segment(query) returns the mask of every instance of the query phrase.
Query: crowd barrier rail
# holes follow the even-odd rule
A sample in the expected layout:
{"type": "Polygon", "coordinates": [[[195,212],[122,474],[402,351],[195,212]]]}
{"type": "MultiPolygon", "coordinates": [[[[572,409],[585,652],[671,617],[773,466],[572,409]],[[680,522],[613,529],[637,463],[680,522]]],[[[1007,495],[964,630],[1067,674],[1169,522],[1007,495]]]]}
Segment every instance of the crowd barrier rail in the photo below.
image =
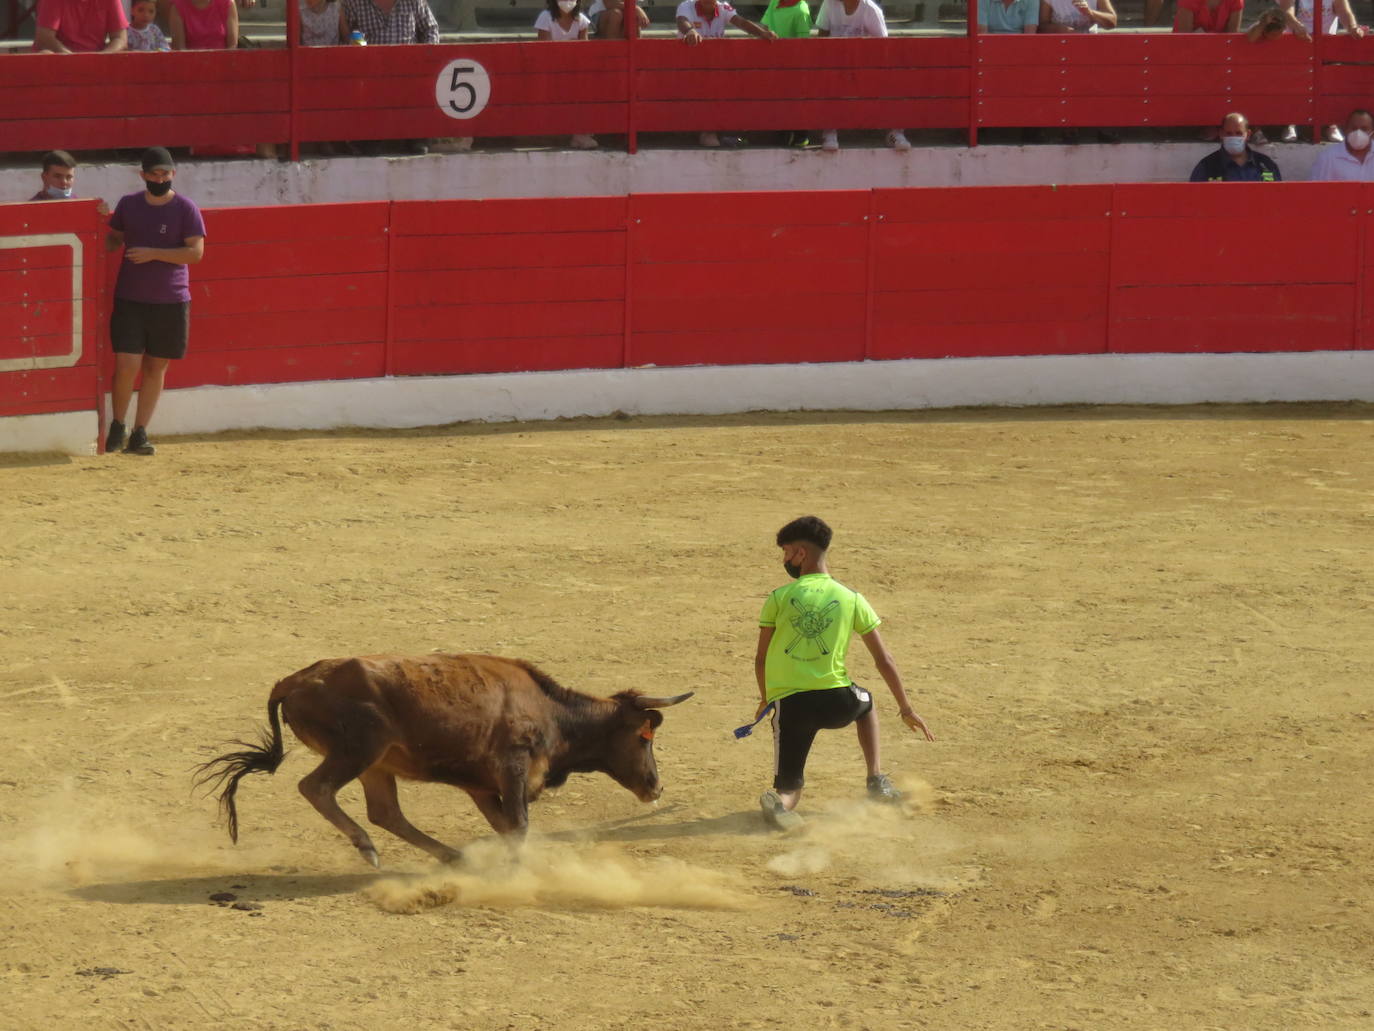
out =
{"type": "MultiPolygon", "coordinates": [[[[151,54],[13,55],[0,59],[0,137],[7,151],[286,143],[294,160],[302,143],[452,137],[506,138],[585,133],[624,134],[633,153],[640,133],[888,128],[965,130],[971,147],[982,129],[1016,127],[1074,128],[1213,125],[1228,110],[1243,110],[1256,125],[1341,123],[1352,108],[1369,106],[1374,95],[1374,39],[1319,35],[1309,44],[1290,36],[1254,45],[1241,34],[979,35],[971,3],[969,36],[761,41],[740,36],[689,47],[673,39],[645,38],[554,46],[539,42],[265,49],[151,54]]],[[[286,5],[294,39],[295,4],[286,5]]]]}
{"type": "MultiPolygon", "coordinates": [[[[379,202],[207,210],[207,255],[192,271],[192,342],[169,376],[169,388],[523,371],[1045,355],[1338,351],[1374,349],[1374,184],[1283,183],[1279,184],[1158,184],[643,195],[585,198],[379,202]]],[[[106,253],[94,201],[0,205],[0,417],[98,409],[112,368],[107,338],[108,286],[119,255],[106,253]]]]}

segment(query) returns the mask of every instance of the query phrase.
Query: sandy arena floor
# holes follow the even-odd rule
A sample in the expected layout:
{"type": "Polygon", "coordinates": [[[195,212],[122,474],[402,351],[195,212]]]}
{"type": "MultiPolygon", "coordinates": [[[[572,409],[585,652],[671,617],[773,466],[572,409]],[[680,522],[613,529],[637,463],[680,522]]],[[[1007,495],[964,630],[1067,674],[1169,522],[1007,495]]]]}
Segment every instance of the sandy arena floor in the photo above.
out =
{"type": "MultiPolygon", "coordinates": [[[[162,441],[158,457],[0,462],[0,706],[9,742],[0,757],[0,1029],[519,1029],[1265,1029],[1374,1027],[1371,643],[1374,408],[1274,406],[1262,408],[1076,410],[609,420],[392,433],[244,434],[162,441]],[[577,777],[533,807],[534,836],[522,867],[508,870],[467,797],[437,785],[402,785],[402,801],[414,823],[454,845],[475,842],[468,867],[449,872],[381,830],[379,875],[295,793],[312,757],[298,748],[275,777],[243,782],[241,845],[231,847],[211,802],[189,794],[190,767],[257,729],[272,681],[323,656],[434,649],[524,656],[586,693],[697,691],[657,736],[665,799],[647,808],[605,777],[577,777]],[[770,536],[784,520],[811,510],[835,525],[834,573],[868,595],[936,744],[905,732],[882,691],[887,766],[909,795],[900,812],[864,803],[861,761],[852,731],[824,735],[812,756],[805,830],[785,837],[766,832],[755,806],[772,761],[767,734],[736,743],[729,730],[751,715],[757,608],[784,576],[770,536]],[[250,908],[211,902],[222,891],[250,908]]],[[[851,669],[880,688],[860,645],[851,669]]],[[[343,805],[364,818],[356,784],[343,805]]]]}

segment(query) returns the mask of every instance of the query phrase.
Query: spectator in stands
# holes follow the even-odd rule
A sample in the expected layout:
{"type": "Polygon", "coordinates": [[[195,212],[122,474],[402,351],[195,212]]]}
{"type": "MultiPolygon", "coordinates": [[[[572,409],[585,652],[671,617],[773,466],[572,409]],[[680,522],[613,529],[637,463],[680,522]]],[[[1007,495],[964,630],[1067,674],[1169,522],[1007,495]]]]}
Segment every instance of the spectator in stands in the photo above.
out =
{"type": "MultiPolygon", "coordinates": [[[[676,10],[677,35],[689,46],[699,45],[704,39],[724,37],[727,26],[731,25],[757,38],[775,41],[777,36],[773,31],[740,16],[726,0],[682,0],[676,10]]],[[[699,139],[703,147],[740,146],[744,142],[740,137],[728,135],[722,136],[715,132],[701,132],[699,139]]]]}
{"type": "Polygon", "coordinates": [[[169,363],[184,356],[189,336],[190,300],[188,266],[203,259],[206,230],[198,206],[172,189],[176,166],[168,150],[157,146],[144,151],[141,162],[144,190],[121,197],[109,222],[111,247],[125,247],[116,284],[109,336],[117,359],[112,387],[112,420],[106,440],[106,452],[123,448],[128,453],[151,456],[155,451],[146,434],[161,393],[169,363]],[[142,375],[133,430],[125,444],[125,421],[135,382],[142,375]]]}
{"type": "Polygon", "coordinates": [[[121,0],[40,0],[35,27],[34,50],[58,53],[96,52],[118,52],[126,49],[128,20],[121,0]]]}
{"type": "Polygon", "coordinates": [[[298,0],[300,16],[300,34],[299,43],[303,46],[326,46],[337,45],[342,42],[340,35],[340,17],[335,0],[298,0]]]}
{"type": "Polygon", "coordinates": [[[172,48],[176,50],[213,50],[238,48],[238,11],[234,0],[173,0],[169,20],[172,48]]]}
{"type": "MultiPolygon", "coordinates": [[[[599,39],[615,39],[626,38],[624,11],[624,0],[594,0],[587,14],[591,24],[591,35],[599,39]]],[[[649,25],[649,17],[638,5],[637,0],[631,0],[634,4],[636,23],[641,34],[649,25]]]]}
{"type": "Polygon", "coordinates": [[[1351,112],[1346,121],[1343,141],[1330,143],[1320,152],[1312,169],[1311,181],[1341,181],[1374,182],[1374,159],[1371,155],[1371,139],[1374,135],[1374,116],[1366,109],[1358,109],[1351,112]]]}
{"type": "Polygon", "coordinates": [[[1248,121],[1243,114],[1235,112],[1226,115],[1220,123],[1220,136],[1222,147],[1197,163],[1190,177],[1191,182],[1258,182],[1279,182],[1282,178],[1274,160],[1250,148],[1252,134],[1248,121]]]}
{"type": "MultiPolygon", "coordinates": [[[[816,22],[818,36],[843,38],[866,37],[886,37],[888,33],[882,10],[873,0],[824,0],[816,22]]],[[[888,146],[897,151],[910,151],[911,145],[901,128],[888,130],[886,139],[888,146]]],[[[837,130],[827,129],[822,131],[822,150],[829,152],[839,151],[837,130]]]]}
{"type": "Polygon", "coordinates": [[[1116,28],[1118,18],[1110,0],[1040,0],[1039,32],[1059,34],[1068,33],[1094,33],[1104,29],[1116,28]]]}
{"type": "Polygon", "coordinates": [[[1239,33],[1245,0],[1179,0],[1173,28],[1174,33],[1239,33]]]}
{"type": "Polygon", "coordinates": [[[127,32],[128,50],[140,52],[165,52],[171,49],[170,42],[167,36],[155,22],[157,11],[157,0],[133,0],[130,12],[130,22],[127,32]]]}
{"type": "MultiPolygon", "coordinates": [[[[1285,28],[1299,38],[1310,42],[1314,29],[1314,15],[1311,0],[1278,0],[1278,9],[1284,20],[1285,28]]],[[[1358,38],[1363,38],[1368,30],[1357,22],[1348,0],[1324,0],[1322,9],[1332,17],[1324,33],[1335,36],[1343,30],[1358,38]]],[[[1343,137],[1337,125],[1328,125],[1323,128],[1323,138],[1330,143],[1340,143],[1343,137]]],[[[1296,125],[1289,125],[1285,129],[1281,140],[1286,143],[1298,141],[1298,134],[1296,125]]]]}
{"type": "MultiPolygon", "coordinates": [[[[426,0],[340,0],[340,39],[347,39],[354,30],[361,32],[368,45],[436,44],[440,42],[438,24],[426,0]]],[[[405,140],[406,147],[412,154],[428,154],[430,141],[424,139],[405,140]]],[[[378,152],[377,144],[364,144],[365,152],[378,152]]]]}
{"type": "Polygon", "coordinates": [[[807,0],[771,0],[760,20],[761,24],[775,33],[778,38],[784,39],[809,37],[812,29],[812,17],[807,0]]]}
{"type": "MultiPolygon", "coordinates": [[[[585,41],[588,37],[591,21],[581,12],[581,0],[547,0],[547,9],[540,13],[535,23],[538,41],[585,41]]],[[[598,144],[595,138],[588,134],[573,134],[569,144],[576,149],[596,149],[598,144]]]]}
{"type": "Polygon", "coordinates": [[[1038,32],[1040,16],[1040,0],[987,0],[978,5],[979,33],[1006,34],[1033,34],[1038,32]]]}

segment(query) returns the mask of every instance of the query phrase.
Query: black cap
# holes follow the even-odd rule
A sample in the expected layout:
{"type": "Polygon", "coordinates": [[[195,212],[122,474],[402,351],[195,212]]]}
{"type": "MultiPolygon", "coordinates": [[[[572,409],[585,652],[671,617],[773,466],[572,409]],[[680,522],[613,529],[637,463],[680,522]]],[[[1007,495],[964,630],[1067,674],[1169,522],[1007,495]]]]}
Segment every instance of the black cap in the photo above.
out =
{"type": "Polygon", "coordinates": [[[157,170],[175,170],[175,163],[169,151],[162,147],[153,147],[145,150],[142,155],[141,164],[143,172],[151,172],[157,170]]]}

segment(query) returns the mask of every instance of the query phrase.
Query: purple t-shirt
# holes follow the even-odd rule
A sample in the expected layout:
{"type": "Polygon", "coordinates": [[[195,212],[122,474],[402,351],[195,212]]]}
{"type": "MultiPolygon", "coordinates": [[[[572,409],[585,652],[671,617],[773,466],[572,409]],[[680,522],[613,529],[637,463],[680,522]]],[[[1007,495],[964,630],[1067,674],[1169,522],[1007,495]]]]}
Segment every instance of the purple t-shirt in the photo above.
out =
{"type": "MultiPolygon", "coordinates": [[[[144,191],[123,196],[118,202],[109,223],[111,229],[123,233],[125,247],[175,248],[184,246],[187,238],[207,235],[200,209],[192,201],[177,192],[167,204],[156,206],[148,203],[144,191]]],[[[115,291],[116,297],[147,303],[180,303],[190,301],[188,266],[156,260],[136,265],[125,255],[120,267],[115,291]]]]}

